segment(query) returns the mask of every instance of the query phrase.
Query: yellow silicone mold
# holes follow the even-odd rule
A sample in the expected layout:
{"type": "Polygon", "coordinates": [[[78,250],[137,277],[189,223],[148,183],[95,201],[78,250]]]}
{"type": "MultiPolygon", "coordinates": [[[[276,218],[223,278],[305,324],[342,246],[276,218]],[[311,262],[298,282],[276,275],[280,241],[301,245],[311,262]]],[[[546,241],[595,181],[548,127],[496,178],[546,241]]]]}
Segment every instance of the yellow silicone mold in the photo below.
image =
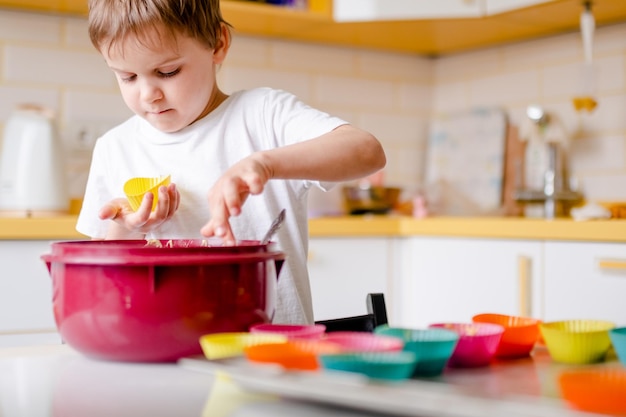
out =
{"type": "Polygon", "coordinates": [[[287,339],[286,335],[265,333],[254,334],[245,332],[228,332],[224,333],[217,333],[201,336],[199,341],[205,357],[210,360],[219,359],[237,356],[243,356],[245,348],[262,344],[277,343],[286,343],[287,339]]]}
{"type": "Polygon", "coordinates": [[[124,185],[124,191],[131,206],[134,211],[138,209],[142,201],[145,194],[151,192],[154,196],[152,210],[155,210],[158,199],[158,191],[159,187],[169,185],[171,180],[170,175],[165,176],[155,177],[150,178],[142,177],[131,178],[124,185]]]}
{"type": "Polygon", "coordinates": [[[603,361],[611,345],[609,330],[615,328],[615,323],[609,321],[599,320],[564,320],[550,322],[540,323],[539,326],[547,348],[553,360],[561,363],[578,364],[589,364],[603,361]]]}

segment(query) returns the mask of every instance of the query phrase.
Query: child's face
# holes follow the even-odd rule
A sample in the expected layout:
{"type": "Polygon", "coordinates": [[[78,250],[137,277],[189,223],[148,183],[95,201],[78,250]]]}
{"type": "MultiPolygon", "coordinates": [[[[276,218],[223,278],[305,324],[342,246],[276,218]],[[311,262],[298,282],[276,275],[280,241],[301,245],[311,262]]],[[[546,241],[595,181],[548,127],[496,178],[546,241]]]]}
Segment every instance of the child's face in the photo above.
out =
{"type": "MultiPolygon", "coordinates": [[[[159,47],[147,47],[134,37],[129,38],[111,48],[102,48],[102,53],[107,63],[115,74],[125,103],[135,113],[145,119],[156,128],[164,132],[176,132],[188,126],[195,121],[203,117],[220,104],[220,94],[216,84],[216,66],[221,64],[226,56],[228,41],[223,42],[214,49],[209,49],[197,40],[177,34],[176,42],[163,42],[155,41],[150,43],[159,47]]],[[[153,36],[147,39],[159,39],[153,36]]]]}

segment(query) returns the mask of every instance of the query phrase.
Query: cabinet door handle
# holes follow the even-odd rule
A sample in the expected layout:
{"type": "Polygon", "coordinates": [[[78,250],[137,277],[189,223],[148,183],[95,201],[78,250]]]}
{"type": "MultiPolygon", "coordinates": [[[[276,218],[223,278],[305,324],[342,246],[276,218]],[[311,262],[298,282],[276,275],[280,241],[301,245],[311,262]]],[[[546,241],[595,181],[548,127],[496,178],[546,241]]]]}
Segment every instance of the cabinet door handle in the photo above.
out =
{"type": "Polygon", "coordinates": [[[621,270],[626,270],[626,260],[604,259],[602,259],[598,261],[598,265],[600,269],[621,270]]]}
{"type": "Polygon", "coordinates": [[[532,313],[531,287],[532,283],[531,268],[531,258],[526,256],[518,256],[518,274],[519,296],[519,314],[523,317],[531,317],[532,313]]]}

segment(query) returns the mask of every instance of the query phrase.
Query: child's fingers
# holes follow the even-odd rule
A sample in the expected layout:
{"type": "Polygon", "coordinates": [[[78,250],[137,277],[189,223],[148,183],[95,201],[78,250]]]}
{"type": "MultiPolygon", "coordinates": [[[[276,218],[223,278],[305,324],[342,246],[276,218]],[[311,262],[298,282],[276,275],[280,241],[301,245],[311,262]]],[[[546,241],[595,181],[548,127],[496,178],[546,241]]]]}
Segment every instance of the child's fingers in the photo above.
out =
{"type": "Polygon", "coordinates": [[[120,210],[119,211],[118,207],[112,204],[108,203],[101,208],[98,215],[101,220],[107,220],[109,219],[114,220],[117,216],[120,210]]]}

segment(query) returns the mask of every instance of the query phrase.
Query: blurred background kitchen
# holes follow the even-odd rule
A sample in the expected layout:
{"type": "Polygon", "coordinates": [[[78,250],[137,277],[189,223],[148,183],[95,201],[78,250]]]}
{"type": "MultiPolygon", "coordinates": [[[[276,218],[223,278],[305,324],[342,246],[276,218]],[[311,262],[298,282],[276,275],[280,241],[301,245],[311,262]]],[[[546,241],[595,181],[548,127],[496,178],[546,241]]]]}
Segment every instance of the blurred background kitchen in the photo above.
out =
{"type": "MultiPolygon", "coordinates": [[[[384,143],[389,163],[379,181],[385,185],[403,188],[403,200],[424,194],[434,200],[439,192],[432,183],[446,172],[433,173],[432,167],[441,162],[442,155],[433,152],[438,133],[449,139],[482,127],[472,116],[485,117],[486,112],[496,112],[496,134],[507,138],[466,143],[478,156],[496,158],[495,178],[485,178],[485,165],[474,172],[463,166],[468,176],[476,175],[477,179],[496,181],[499,193],[508,184],[509,190],[524,186],[519,158],[524,156],[520,143],[531,136],[528,107],[537,104],[558,126],[559,139],[567,151],[568,175],[565,183],[583,194],[586,201],[614,202],[626,200],[626,22],[626,14],[619,0],[597,1],[601,16],[593,34],[593,86],[590,92],[598,104],[593,110],[577,110],[572,103],[583,87],[585,55],[578,17],[583,10],[583,2],[568,2],[576,25],[565,30],[551,27],[549,22],[536,22],[557,34],[505,43],[496,36],[490,44],[446,49],[445,36],[463,37],[467,27],[460,23],[457,35],[443,35],[441,39],[393,39],[377,48],[344,45],[319,35],[321,43],[277,38],[240,33],[235,18],[234,39],[228,59],[219,74],[221,86],[227,93],[256,86],[269,86],[289,90],[311,105],[335,114],[374,133],[384,143]],[[507,152],[518,152],[507,162],[511,178],[504,178],[507,152]],[[502,118],[514,134],[499,127],[502,118]],[[407,44],[415,44],[415,52],[408,51],[407,44]]],[[[54,110],[64,148],[69,197],[80,200],[85,184],[92,146],[97,136],[131,115],[120,97],[114,76],[88,40],[86,18],[82,15],[0,7],[0,128],[4,126],[19,103],[36,103],[54,110]]],[[[342,209],[339,188],[330,194],[314,193],[311,198],[311,215],[332,214],[342,209]]],[[[481,214],[471,207],[462,206],[450,214],[481,214]]],[[[240,16],[226,7],[225,18],[240,16]]],[[[511,31],[525,32],[508,23],[511,31]]],[[[520,214],[514,210],[503,214],[520,214]]]]}

